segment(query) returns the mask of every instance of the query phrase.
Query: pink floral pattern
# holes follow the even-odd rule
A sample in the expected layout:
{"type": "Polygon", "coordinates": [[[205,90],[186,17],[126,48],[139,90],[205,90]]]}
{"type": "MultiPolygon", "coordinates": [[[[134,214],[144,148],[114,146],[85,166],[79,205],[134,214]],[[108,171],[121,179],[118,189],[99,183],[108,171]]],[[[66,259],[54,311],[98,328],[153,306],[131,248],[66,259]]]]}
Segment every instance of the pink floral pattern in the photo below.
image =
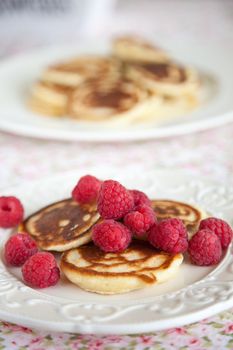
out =
{"type": "Polygon", "coordinates": [[[23,350],[50,350],[54,349],[59,350],[123,350],[127,349],[134,350],[148,350],[152,349],[165,350],[171,350],[178,349],[182,350],[229,349],[233,349],[233,315],[232,311],[228,311],[219,315],[188,326],[176,328],[154,333],[141,335],[131,335],[119,336],[111,335],[107,336],[85,335],[62,333],[50,333],[39,331],[31,330],[24,327],[17,326],[4,322],[0,322],[0,348],[14,350],[18,349],[23,350]]]}

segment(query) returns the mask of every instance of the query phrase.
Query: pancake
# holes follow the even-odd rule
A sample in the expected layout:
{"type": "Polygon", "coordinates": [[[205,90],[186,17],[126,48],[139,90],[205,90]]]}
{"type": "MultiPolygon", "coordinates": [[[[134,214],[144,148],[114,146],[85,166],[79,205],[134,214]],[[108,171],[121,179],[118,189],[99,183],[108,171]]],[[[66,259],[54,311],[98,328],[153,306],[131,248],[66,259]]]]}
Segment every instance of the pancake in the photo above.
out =
{"type": "Polygon", "coordinates": [[[118,60],[110,57],[92,56],[80,56],[60,63],[49,66],[42,74],[41,80],[53,83],[67,86],[71,87],[75,87],[83,82],[88,79],[96,78],[105,79],[113,79],[117,78],[121,72],[122,67],[122,63],[118,60]]]}
{"type": "Polygon", "coordinates": [[[198,95],[200,83],[199,78],[195,70],[188,67],[182,66],[174,62],[170,62],[156,63],[136,63],[127,65],[126,76],[130,79],[136,82],[140,82],[141,85],[153,93],[158,93],[166,97],[172,96],[177,97],[189,95],[198,95]]]}
{"type": "Polygon", "coordinates": [[[69,97],[71,92],[71,88],[67,86],[56,84],[51,82],[37,81],[33,87],[30,98],[28,102],[31,109],[36,112],[41,114],[59,116],[63,116],[67,114],[68,105],[69,97]]]}
{"type": "Polygon", "coordinates": [[[177,254],[173,255],[163,252],[159,252],[154,248],[145,242],[133,242],[123,253],[105,253],[92,244],[73,249],[63,254],[61,261],[61,269],[67,278],[73,283],[77,285],[84,290],[101,294],[115,294],[128,292],[149,286],[152,286],[167,281],[175,276],[183,260],[182,254],[177,254]]]}
{"type": "Polygon", "coordinates": [[[91,241],[91,227],[98,221],[100,217],[96,210],[96,205],[88,205],[82,206],[71,199],[66,199],[52,204],[42,209],[28,217],[23,223],[21,228],[30,234],[34,238],[41,249],[49,251],[57,251],[61,252],[81,245],[91,241]]]}
{"type": "Polygon", "coordinates": [[[166,200],[160,199],[158,200],[151,200],[151,204],[156,214],[158,221],[169,218],[180,218],[183,222],[186,227],[190,237],[195,231],[196,231],[199,225],[200,221],[208,216],[205,212],[198,208],[192,205],[182,202],[171,200],[166,200]]]}
{"type": "Polygon", "coordinates": [[[161,102],[160,98],[157,96],[151,96],[147,90],[141,88],[137,84],[122,78],[116,81],[103,80],[90,80],[82,84],[73,91],[70,102],[70,115],[76,119],[88,121],[97,121],[107,123],[121,123],[125,124],[140,120],[145,120],[153,117],[158,109],[161,102]]]}
{"type": "Polygon", "coordinates": [[[136,37],[118,37],[113,42],[112,49],[114,56],[126,62],[164,62],[168,60],[168,56],[166,52],[159,48],[154,46],[150,43],[142,38],[136,37]]]}

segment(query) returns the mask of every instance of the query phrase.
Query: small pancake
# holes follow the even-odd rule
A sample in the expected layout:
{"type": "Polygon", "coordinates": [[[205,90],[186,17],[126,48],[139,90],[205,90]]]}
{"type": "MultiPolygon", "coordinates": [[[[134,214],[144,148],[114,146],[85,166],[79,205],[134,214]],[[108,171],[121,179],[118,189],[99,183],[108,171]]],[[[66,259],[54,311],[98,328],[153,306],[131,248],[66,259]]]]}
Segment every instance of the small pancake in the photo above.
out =
{"type": "Polygon", "coordinates": [[[67,86],[57,84],[50,82],[39,81],[34,84],[32,89],[30,97],[28,103],[30,108],[34,111],[41,114],[57,116],[63,116],[67,114],[68,105],[69,97],[71,93],[71,88],[67,86]]]}
{"type": "Polygon", "coordinates": [[[136,63],[127,65],[126,72],[126,76],[130,79],[141,84],[145,88],[146,88],[153,93],[157,93],[161,94],[165,96],[175,96],[177,97],[185,95],[193,95],[197,96],[199,89],[200,83],[199,78],[195,70],[170,61],[171,62],[155,63],[136,63]]]}
{"type": "Polygon", "coordinates": [[[158,109],[161,102],[160,97],[156,96],[151,97],[147,90],[143,89],[135,83],[127,80],[122,77],[120,80],[112,81],[102,79],[98,80],[90,80],[85,82],[75,89],[71,97],[70,104],[70,115],[76,119],[88,121],[102,121],[106,123],[122,123],[126,124],[135,121],[151,118],[155,114],[158,109]]]}
{"type": "Polygon", "coordinates": [[[98,221],[100,217],[96,209],[96,205],[88,205],[82,206],[71,199],[66,199],[52,204],[42,209],[28,217],[23,223],[22,229],[26,230],[36,241],[41,249],[46,250],[60,251],[61,252],[81,245],[91,241],[91,227],[98,221]]]}
{"type": "Polygon", "coordinates": [[[98,78],[102,79],[107,77],[111,79],[116,79],[121,72],[122,67],[122,63],[118,60],[114,58],[109,57],[93,56],[82,56],[75,58],[49,66],[42,74],[41,80],[70,87],[76,87],[80,84],[88,79],[98,78]]]}
{"type": "Polygon", "coordinates": [[[166,200],[161,199],[157,200],[151,200],[151,204],[156,214],[158,221],[168,218],[180,218],[183,222],[187,229],[190,237],[197,229],[201,220],[207,217],[206,213],[200,209],[192,205],[182,202],[171,200],[166,200]]]}
{"type": "Polygon", "coordinates": [[[168,60],[168,56],[166,52],[160,48],[154,46],[150,43],[142,38],[136,37],[131,37],[121,37],[117,38],[113,41],[113,45],[112,49],[115,56],[123,61],[128,62],[163,62],[168,60]]]}
{"type": "Polygon", "coordinates": [[[147,243],[141,241],[140,243],[135,241],[123,253],[105,253],[95,246],[91,244],[76,248],[64,253],[61,260],[61,269],[67,278],[73,283],[85,290],[101,294],[115,294],[128,292],[167,281],[175,276],[183,260],[182,254],[177,254],[173,255],[158,251],[147,243]]]}

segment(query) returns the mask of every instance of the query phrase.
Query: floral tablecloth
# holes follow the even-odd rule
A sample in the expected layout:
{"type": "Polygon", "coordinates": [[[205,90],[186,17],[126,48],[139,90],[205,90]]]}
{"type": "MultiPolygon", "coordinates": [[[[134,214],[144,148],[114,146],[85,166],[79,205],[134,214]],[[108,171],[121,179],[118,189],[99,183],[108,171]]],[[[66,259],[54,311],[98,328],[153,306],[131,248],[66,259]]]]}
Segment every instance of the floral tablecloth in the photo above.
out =
{"type": "MultiPolygon", "coordinates": [[[[98,165],[115,168],[117,173],[124,170],[134,172],[141,171],[145,172],[163,167],[169,169],[176,168],[189,170],[191,174],[205,177],[225,183],[229,181],[233,186],[233,123],[215,129],[179,137],[143,142],[102,144],[88,143],[70,143],[30,139],[0,132],[0,191],[10,186],[71,170],[80,169],[86,174],[89,168],[98,165]]],[[[233,310],[228,310],[211,318],[186,326],[148,334],[138,335],[112,336],[83,335],[32,330],[19,326],[0,321],[0,349],[41,350],[49,349],[64,350],[107,350],[116,349],[137,350],[162,349],[171,350],[175,349],[182,350],[233,349],[233,310]]],[[[226,45],[233,40],[233,1],[225,0],[186,1],[182,0],[157,1],[133,1],[119,1],[114,20],[109,21],[107,27],[99,28],[98,35],[111,35],[120,31],[138,32],[139,28],[143,34],[150,34],[154,33],[160,43],[167,39],[172,40],[182,40],[197,41],[201,38],[202,42],[221,43],[226,45]],[[138,3],[137,10],[133,6],[138,3]]],[[[0,19],[0,57],[30,48],[35,45],[61,41],[68,41],[78,42],[78,33],[73,25],[64,27],[59,33],[47,33],[46,28],[43,32],[43,23],[39,21],[34,27],[34,33],[26,29],[27,21],[22,21],[16,25],[16,18],[12,17],[12,30],[0,19]]]]}

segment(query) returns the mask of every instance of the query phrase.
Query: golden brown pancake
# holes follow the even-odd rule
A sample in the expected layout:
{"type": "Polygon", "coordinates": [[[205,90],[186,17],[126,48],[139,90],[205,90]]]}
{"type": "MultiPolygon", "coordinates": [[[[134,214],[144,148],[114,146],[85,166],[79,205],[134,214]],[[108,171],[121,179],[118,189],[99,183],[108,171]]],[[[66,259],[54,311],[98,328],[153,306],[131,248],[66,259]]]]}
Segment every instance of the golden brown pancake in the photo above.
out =
{"type": "Polygon", "coordinates": [[[70,87],[50,82],[38,81],[33,87],[30,98],[28,103],[31,109],[36,112],[41,114],[59,116],[63,116],[67,114],[68,109],[69,97],[71,93],[72,89],[70,87]]]}
{"type": "Polygon", "coordinates": [[[36,241],[39,247],[44,250],[63,251],[76,247],[91,241],[91,227],[98,221],[100,217],[96,209],[96,205],[88,205],[82,206],[71,199],[66,199],[52,204],[42,209],[28,217],[23,223],[23,229],[27,231],[36,241]]]}
{"type": "Polygon", "coordinates": [[[68,116],[69,110],[69,101],[70,93],[78,86],[85,81],[92,79],[97,79],[105,82],[114,81],[120,77],[122,73],[122,63],[116,59],[108,57],[94,56],[83,56],[50,66],[42,72],[41,78],[32,87],[28,103],[29,107],[34,111],[41,114],[56,116],[68,116]]]}
{"type": "Polygon", "coordinates": [[[135,241],[122,253],[106,253],[102,251],[97,247],[91,244],[76,248],[64,253],[61,260],[61,269],[66,276],[71,282],[88,291],[103,294],[111,294],[124,293],[149,286],[164,282],[174,277],[178,270],[183,260],[182,254],[176,254],[174,255],[158,251],[153,247],[147,243],[141,241],[140,243],[135,241]]]}
{"type": "Polygon", "coordinates": [[[115,56],[123,61],[128,62],[163,62],[168,60],[168,56],[166,52],[160,48],[153,45],[149,42],[139,37],[134,37],[126,36],[124,37],[120,37],[113,40],[113,45],[112,49],[115,56]]]}
{"type": "Polygon", "coordinates": [[[89,121],[102,121],[111,123],[114,122],[118,123],[122,122],[126,124],[133,121],[142,120],[149,118],[155,113],[160,103],[160,98],[156,96],[151,97],[147,90],[143,89],[136,84],[123,78],[117,81],[101,80],[90,80],[82,84],[73,91],[70,102],[70,115],[77,119],[89,121]]]}
{"type": "Polygon", "coordinates": [[[151,204],[156,214],[158,221],[168,218],[180,218],[183,222],[187,229],[190,235],[196,230],[201,220],[207,217],[207,214],[200,209],[192,205],[182,202],[171,200],[164,200],[151,200],[151,204]]]}
{"type": "Polygon", "coordinates": [[[131,64],[127,65],[127,70],[126,74],[128,78],[140,83],[143,87],[148,89],[152,92],[156,92],[165,96],[176,96],[176,97],[189,95],[193,95],[197,96],[199,89],[199,79],[196,72],[192,69],[170,61],[171,62],[155,63],[139,63],[131,64]]]}
{"type": "Polygon", "coordinates": [[[59,84],[71,87],[77,87],[81,83],[89,79],[97,78],[102,79],[113,79],[117,78],[121,72],[122,68],[122,63],[118,60],[110,57],[92,56],[80,56],[60,63],[49,66],[42,74],[42,80],[48,82],[59,84]]]}

